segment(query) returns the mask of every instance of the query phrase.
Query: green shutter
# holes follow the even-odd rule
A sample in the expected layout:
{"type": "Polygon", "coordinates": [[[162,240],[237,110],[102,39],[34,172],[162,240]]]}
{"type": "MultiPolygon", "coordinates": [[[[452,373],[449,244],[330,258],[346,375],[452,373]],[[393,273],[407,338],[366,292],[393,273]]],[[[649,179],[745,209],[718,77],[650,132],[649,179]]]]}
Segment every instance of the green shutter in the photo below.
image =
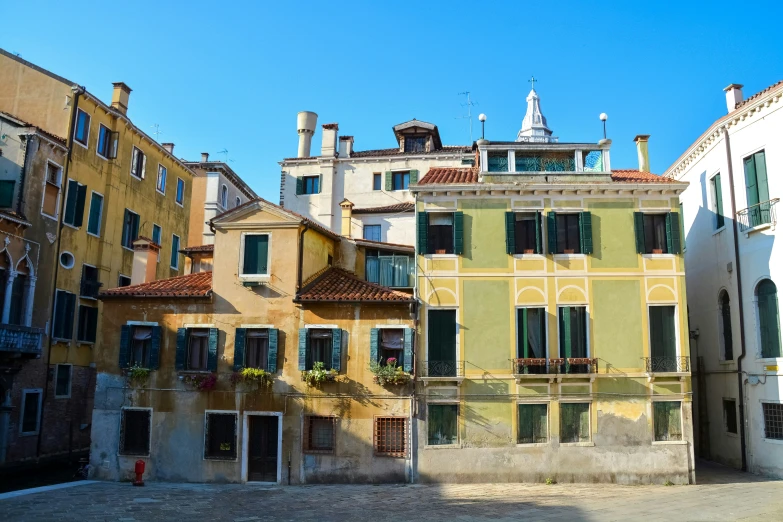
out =
{"type": "Polygon", "coordinates": [[[119,361],[118,361],[120,369],[128,367],[130,356],[130,341],[131,327],[128,325],[122,325],[121,329],[119,353],[119,361]]]}
{"type": "Polygon", "coordinates": [[[713,177],[714,191],[715,202],[716,224],[716,228],[722,228],[724,225],[723,207],[722,196],[721,176],[719,172],[713,177]]]}
{"type": "Polygon", "coordinates": [[[84,211],[87,189],[86,185],[79,185],[77,191],[76,206],[74,220],[74,226],[81,227],[83,223],[84,211]]]}
{"type": "Polygon", "coordinates": [[[520,343],[522,347],[521,354],[522,358],[529,358],[530,356],[529,352],[528,333],[528,312],[527,308],[520,309],[521,314],[517,317],[520,322],[521,332],[521,336],[520,343]]]}
{"type": "Polygon", "coordinates": [[[425,212],[421,212],[417,214],[417,246],[419,255],[423,255],[428,253],[428,214],[425,212]]]}
{"type": "Polygon", "coordinates": [[[779,317],[776,286],[769,280],[764,280],[759,285],[757,290],[758,298],[759,325],[761,341],[761,347],[762,357],[766,358],[781,357],[781,346],[779,322],[779,317]]]}
{"type": "Polygon", "coordinates": [[[102,211],[103,197],[93,192],[91,199],[88,221],[88,232],[93,234],[100,235],[100,220],[102,211]]]}
{"type": "Polygon", "coordinates": [[[406,328],[404,331],[404,342],[403,365],[403,370],[406,372],[412,372],[413,368],[413,359],[414,341],[415,331],[411,328],[406,328]]]}
{"type": "Polygon", "coordinates": [[[561,343],[563,350],[561,357],[570,358],[572,349],[571,344],[571,322],[570,307],[566,306],[561,308],[561,315],[562,319],[561,328],[561,343]]]}
{"type": "Polygon", "coordinates": [[[0,208],[11,208],[13,205],[13,197],[15,185],[15,181],[11,180],[2,180],[0,183],[0,208]]]}
{"type": "Polygon", "coordinates": [[[680,228],[679,215],[675,212],[670,212],[666,214],[667,251],[671,254],[681,254],[680,233],[680,228]]]}
{"type": "Polygon", "coordinates": [[[761,151],[754,154],[755,167],[756,173],[756,179],[758,190],[758,194],[759,202],[762,203],[769,200],[769,191],[767,174],[765,156],[765,151],[761,151]]]}
{"type": "Polygon", "coordinates": [[[267,366],[267,371],[274,374],[277,370],[278,348],[278,343],[279,333],[278,329],[270,328],[268,331],[268,343],[267,366]]]}
{"type": "Polygon", "coordinates": [[[586,211],[584,212],[580,212],[579,218],[580,228],[581,254],[593,254],[592,226],[591,213],[586,211]]]}
{"type": "Polygon", "coordinates": [[[337,371],[341,371],[341,362],[342,356],[341,352],[342,344],[342,330],[338,328],[339,329],[332,329],[332,357],[331,368],[337,371]]]}
{"type": "Polygon", "coordinates": [[[553,254],[557,253],[557,235],[556,212],[550,211],[547,215],[547,224],[548,246],[548,253],[553,254]]]}
{"type": "Polygon", "coordinates": [[[543,254],[542,239],[542,217],[540,212],[535,212],[535,227],[536,247],[535,254],[543,254]]]}
{"type": "Polygon", "coordinates": [[[370,332],[370,362],[375,363],[379,362],[379,345],[380,329],[376,328],[372,328],[370,332]]]}
{"type": "Polygon", "coordinates": [[[234,351],[234,359],[233,368],[236,373],[244,367],[245,357],[246,333],[246,328],[236,328],[235,332],[234,351]]]}
{"type": "Polygon", "coordinates": [[[393,186],[392,183],[392,172],[390,171],[386,171],[385,174],[385,190],[388,191],[392,191],[393,186]]]}
{"type": "Polygon", "coordinates": [[[686,238],[684,230],[684,214],[683,205],[681,202],[679,205],[679,213],[680,217],[679,222],[680,227],[679,227],[681,242],[682,251],[684,252],[686,248],[686,238]]]}
{"type": "Polygon", "coordinates": [[[299,331],[298,358],[298,369],[302,371],[307,370],[308,348],[308,330],[305,328],[300,328],[299,331]]]}
{"type": "Polygon", "coordinates": [[[641,212],[634,212],[634,221],[636,241],[636,247],[637,253],[641,254],[645,253],[644,221],[644,214],[641,212]]]}
{"type": "Polygon", "coordinates": [[[463,255],[464,233],[464,217],[463,212],[459,211],[453,213],[454,246],[454,253],[457,255],[463,255]]]}
{"type": "Polygon", "coordinates": [[[512,255],[516,254],[515,235],[515,212],[506,212],[505,215],[506,240],[507,254],[512,255]]]}
{"type": "Polygon", "coordinates": [[[518,443],[533,443],[533,435],[532,431],[533,423],[533,412],[532,405],[522,404],[518,404],[518,443]]]}
{"type": "Polygon", "coordinates": [[[217,371],[217,357],[218,335],[218,328],[209,328],[208,361],[208,369],[211,371],[217,371]]]}
{"type": "Polygon", "coordinates": [[[420,171],[411,169],[409,175],[409,185],[417,183],[418,179],[419,172],[420,171]]]}
{"type": "Polygon", "coordinates": [[[78,183],[73,180],[69,180],[67,190],[65,211],[63,218],[63,222],[72,225],[74,224],[76,212],[76,206],[78,195],[78,183]]]}
{"type": "Polygon", "coordinates": [[[296,180],[296,195],[302,195],[303,191],[303,178],[301,177],[297,177],[296,180]]]}
{"type": "Polygon", "coordinates": [[[319,174],[318,177],[318,186],[316,191],[315,192],[320,194],[322,190],[322,175],[319,174]]]}
{"type": "Polygon", "coordinates": [[[162,328],[159,326],[152,326],[149,362],[149,367],[151,370],[155,370],[159,369],[160,352],[162,336],[162,328]]]}
{"type": "Polygon", "coordinates": [[[73,329],[75,309],[76,295],[71,293],[66,293],[66,302],[65,317],[64,330],[66,339],[73,339],[73,329]]]}
{"type": "Polygon", "coordinates": [[[760,202],[759,197],[759,188],[757,182],[757,176],[755,162],[755,156],[752,155],[744,159],[744,165],[746,184],[747,203],[748,207],[754,206],[760,202]]]}
{"type": "Polygon", "coordinates": [[[188,332],[187,328],[179,328],[177,331],[177,338],[175,362],[175,367],[178,372],[184,370],[187,358],[187,350],[188,332]]]}

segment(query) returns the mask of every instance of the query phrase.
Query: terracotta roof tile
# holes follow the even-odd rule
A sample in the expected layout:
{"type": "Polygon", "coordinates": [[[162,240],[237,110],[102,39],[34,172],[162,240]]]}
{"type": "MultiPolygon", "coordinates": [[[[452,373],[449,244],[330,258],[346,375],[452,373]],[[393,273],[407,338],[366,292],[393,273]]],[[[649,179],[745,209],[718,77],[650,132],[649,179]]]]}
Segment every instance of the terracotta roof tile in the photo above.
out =
{"type": "Polygon", "coordinates": [[[104,291],[99,294],[100,298],[147,297],[188,297],[192,298],[209,297],[212,291],[212,272],[201,272],[199,273],[186,275],[129,286],[115,288],[104,291]]]}
{"type": "Polygon", "coordinates": [[[301,291],[296,297],[295,302],[357,302],[380,303],[409,303],[414,301],[413,297],[409,294],[391,289],[377,284],[367,282],[360,279],[344,270],[336,268],[331,268],[301,291]]]}
{"type": "Polygon", "coordinates": [[[478,171],[474,168],[431,168],[423,178],[419,180],[418,185],[439,184],[473,184],[478,182],[478,171]]]}
{"type": "Polygon", "coordinates": [[[415,249],[413,245],[407,245],[375,241],[358,238],[354,240],[357,245],[362,246],[373,248],[382,249],[386,249],[413,253],[415,249]]]}
{"type": "Polygon", "coordinates": [[[672,180],[653,173],[630,169],[616,169],[612,171],[611,177],[613,182],[640,183],[652,182],[655,183],[671,183],[672,180]]]}
{"type": "Polygon", "coordinates": [[[311,228],[316,230],[334,239],[340,239],[340,236],[322,225],[298,213],[275,204],[260,197],[249,201],[239,206],[224,212],[212,218],[211,222],[251,205],[260,202],[271,206],[283,211],[300,219],[311,228]]]}
{"type": "Polygon", "coordinates": [[[214,245],[210,244],[208,245],[199,245],[187,247],[178,251],[186,255],[193,253],[209,253],[214,252],[214,245]]]}
{"type": "Polygon", "coordinates": [[[778,82],[749,97],[742,101],[737,103],[735,106],[735,110],[762,96],[767,93],[779,86],[783,85],[783,80],[778,82]]]}
{"type": "Polygon", "coordinates": [[[405,202],[396,204],[378,207],[363,208],[353,209],[352,214],[372,214],[387,213],[410,212],[414,212],[414,204],[411,202],[405,202]]]}

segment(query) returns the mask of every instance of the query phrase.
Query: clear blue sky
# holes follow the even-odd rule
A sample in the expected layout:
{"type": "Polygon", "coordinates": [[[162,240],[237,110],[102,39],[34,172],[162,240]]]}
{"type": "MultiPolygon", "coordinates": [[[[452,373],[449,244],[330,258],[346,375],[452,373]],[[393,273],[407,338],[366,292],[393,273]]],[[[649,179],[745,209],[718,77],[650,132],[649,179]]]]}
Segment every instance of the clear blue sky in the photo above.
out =
{"type": "MultiPolygon", "coordinates": [[[[112,81],[125,81],[132,89],[129,114],[137,125],[151,134],[153,124],[160,124],[162,142],[175,142],[177,156],[195,160],[200,152],[229,151],[230,165],[262,196],[277,202],[281,158],[297,155],[296,112],[309,109],[319,114],[319,124],[338,121],[341,133],[355,136],[357,150],[396,146],[391,126],[415,118],[438,124],[444,144],[469,144],[468,125],[458,92],[468,90],[478,104],[473,113],[487,113],[487,139],[513,140],[523,118],[530,76],[535,74],[544,114],[561,141],[596,141],[602,137],[598,113],[608,112],[608,136],[613,139],[612,164],[614,168],[637,167],[633,136],[650,133],[651,170],[661,174],[704,129],[726,111],[722,88],[733,82],[744,84],[747,96],[783,78],[783,45],[779,39],[782,2],[705,2],[693,7],[689,2],[501,2],[340,2],[75,2],[5,2],[0,47],[86,87],[105,101],[110,101],[112,81]]],[[[320,130],[314,140],[314,151],[320,146],[320,130]]],[[[474,139],[481,131],[475,120],[474,139]]]]}

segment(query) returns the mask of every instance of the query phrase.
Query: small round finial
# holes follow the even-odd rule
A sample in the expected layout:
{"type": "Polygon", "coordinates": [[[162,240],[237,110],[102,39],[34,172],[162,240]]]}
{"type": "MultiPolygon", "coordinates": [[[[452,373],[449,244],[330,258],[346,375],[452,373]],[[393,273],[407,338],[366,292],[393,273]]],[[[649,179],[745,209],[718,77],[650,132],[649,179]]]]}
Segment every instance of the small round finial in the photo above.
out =
{"type": "Polygon", "coordinates": [[[605,113],[602,113],[599,115],[599,119],[602,121],[607,121],[608,117],[609,116],[605,113]]]}
{"type": "Polygon", "coordinates": [[[485,114],[483,113],[481,113],[478,117],[479,121],[483,122],[486,121],[487,118],[485,114]]]}

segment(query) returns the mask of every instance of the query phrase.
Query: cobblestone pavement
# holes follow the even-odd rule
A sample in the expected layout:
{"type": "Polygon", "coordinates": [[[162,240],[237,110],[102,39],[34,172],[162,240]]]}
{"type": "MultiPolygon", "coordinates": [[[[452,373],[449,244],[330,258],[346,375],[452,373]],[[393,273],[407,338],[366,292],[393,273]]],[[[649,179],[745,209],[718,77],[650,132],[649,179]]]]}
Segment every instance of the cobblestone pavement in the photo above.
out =
{"type": "Polygon", "coordinates": [[[569,484],[401,485],[260,486],[256,485],[213,485],[149,483],[143,488],[136,488],[127,483],[101,482],[0,500],[0,518],[7,521],[34,521],[55,520],[104,521],[223,520],[235,522],[274,521],[405,521],[536,520],[599,521],[629,520],[660,521],[725,521],[734,520],[783,521],[783,481],[766,480],[712,465],[699,472],[699,486],[634,486],[569,484]]]}

